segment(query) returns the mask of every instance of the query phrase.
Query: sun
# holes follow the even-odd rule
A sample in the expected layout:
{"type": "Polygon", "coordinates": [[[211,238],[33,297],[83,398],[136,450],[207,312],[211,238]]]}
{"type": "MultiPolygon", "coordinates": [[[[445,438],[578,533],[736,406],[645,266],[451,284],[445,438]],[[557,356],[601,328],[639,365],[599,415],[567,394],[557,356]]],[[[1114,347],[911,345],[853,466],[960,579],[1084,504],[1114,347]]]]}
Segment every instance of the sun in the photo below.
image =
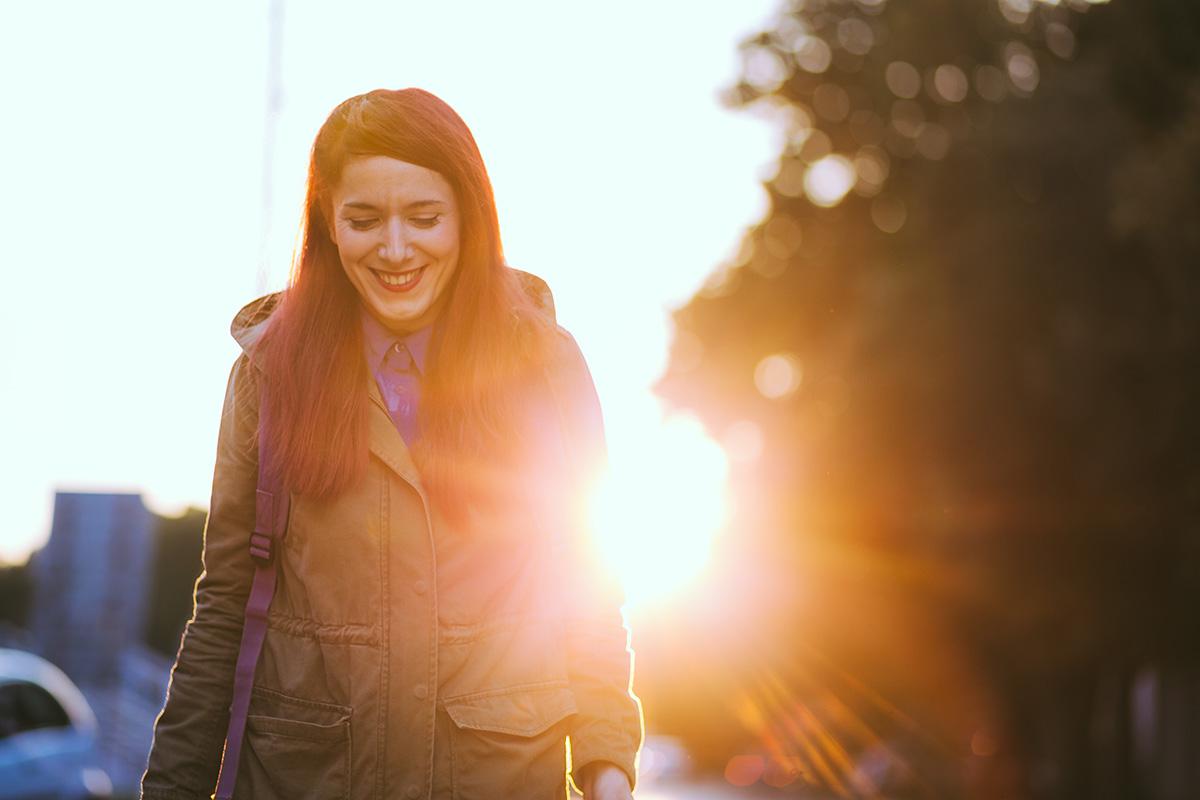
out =
{"type": "Polygon", "coordinates": [[[709,437],[695,418],[677,413],[636,432],[636,446],[626,449],[613,446],[609,469],[592,494],[591,518],[603,558],[624,587],[627,608],[653,603],[686,586],[704,567],[710,558],[713,541],[727,520],[727,459],[721,447],[709,437]]]}

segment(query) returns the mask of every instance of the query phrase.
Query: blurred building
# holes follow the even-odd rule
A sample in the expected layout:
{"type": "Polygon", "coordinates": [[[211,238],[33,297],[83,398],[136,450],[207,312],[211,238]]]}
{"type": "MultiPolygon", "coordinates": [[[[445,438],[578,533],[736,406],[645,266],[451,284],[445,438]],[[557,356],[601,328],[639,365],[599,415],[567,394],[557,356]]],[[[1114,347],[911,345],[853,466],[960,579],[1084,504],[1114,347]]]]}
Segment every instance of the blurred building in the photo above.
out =
{"type": "Polygon", "coordinates": [[[155,519],[138,494],[57,492],[51,534],[46,546],[32,557],[33,599],[30,617],[31,643],[38,653],[58,666],[79,685],[97,713],[106,768],[117,792],[135,790],[142,774],[151,742],[153,722],[165,694],[171,663],[143,645],[155,543],[155,519]]]}
{"type": "Polygon", "coordinates": [[[108,683],[118,677],[121,652],[140,641],[144,626],[154,518],[137,494],[94,494],[59,492],[56,496],[50,540],[32,562],[34,588],[31,627],[39,651],[81,685],[108,683]]]}

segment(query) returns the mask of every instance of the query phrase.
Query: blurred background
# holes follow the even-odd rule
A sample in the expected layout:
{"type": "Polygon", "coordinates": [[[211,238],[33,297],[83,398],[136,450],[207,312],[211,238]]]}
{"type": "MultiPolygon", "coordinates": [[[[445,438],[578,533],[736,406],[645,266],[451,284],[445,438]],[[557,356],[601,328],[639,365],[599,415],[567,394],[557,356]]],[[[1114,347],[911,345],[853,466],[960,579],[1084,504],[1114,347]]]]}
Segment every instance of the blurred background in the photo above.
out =
{"type": "Polygon", "coordinates": [[[494,180],[509,263],[544,277],[590,363],[604,407],[613,467],[594,500],[606,558],[623,579],[647,732],[637,796],[643,800],[750,798],[1192,798],[1200,781],[1200,242],[1200,5],[1190,0],[807,0],[574,4],[223,2],[193,7],[134,2],[6,5],[0,13],[0,66],[6,102],[0,223],[6,243],[1,341],[4,523],[0,533],[0,792],[0,797],[132,795],[184,622],[189,617],[225,378],[237,351],[227,324],[244,302],[284,285],[299,218],[307,149],[323,118],[340,99],[379,86],[423,86],[452,103],[475,133],[494,180]]]}

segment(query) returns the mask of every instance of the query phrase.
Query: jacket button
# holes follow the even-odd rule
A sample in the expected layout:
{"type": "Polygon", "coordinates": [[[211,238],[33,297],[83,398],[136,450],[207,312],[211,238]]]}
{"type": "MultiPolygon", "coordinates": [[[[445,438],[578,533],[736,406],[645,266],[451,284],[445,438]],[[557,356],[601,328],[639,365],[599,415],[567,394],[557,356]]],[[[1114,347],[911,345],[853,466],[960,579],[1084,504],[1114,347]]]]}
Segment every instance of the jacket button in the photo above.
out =
{"type": "Polygon", "coordinates": [[[421,790],[419,786],[415,785],[410,785],[407,790],[406,793],[409,798],[416,798],[420,796],[421,790]]]}
{"type": "Polygon", "coordinates": [[[427,585],[425,581],[421,580],[417,580],[413,585],[413,589],[418,595],[422,595],[426,593],[427,589],[427,585]]]}
{"type": "Polygon", "coordinates": [[[419,684],[414,687],[414,695],[419,699],[426,699],[428,696],[428,688],[423,684],[419,684]]]}

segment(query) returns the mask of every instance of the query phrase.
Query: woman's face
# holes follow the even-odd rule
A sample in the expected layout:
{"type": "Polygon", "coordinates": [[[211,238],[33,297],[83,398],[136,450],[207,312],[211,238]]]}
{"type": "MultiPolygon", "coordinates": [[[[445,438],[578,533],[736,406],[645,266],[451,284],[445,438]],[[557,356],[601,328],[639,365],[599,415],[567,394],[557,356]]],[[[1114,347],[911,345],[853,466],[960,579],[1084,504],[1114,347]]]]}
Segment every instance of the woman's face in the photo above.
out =
{"type": "Polygon", "coordinates": [[[433,321],[445,300],[446,289],[458,265],[460,245],[460,217],[453,189],[439,172],[385,156],[366,156],[351,158],[345,165],[340,182],[332,194],[332,234],[344,270],[367,310],[394,333],[408,333],[433,321]]]}

